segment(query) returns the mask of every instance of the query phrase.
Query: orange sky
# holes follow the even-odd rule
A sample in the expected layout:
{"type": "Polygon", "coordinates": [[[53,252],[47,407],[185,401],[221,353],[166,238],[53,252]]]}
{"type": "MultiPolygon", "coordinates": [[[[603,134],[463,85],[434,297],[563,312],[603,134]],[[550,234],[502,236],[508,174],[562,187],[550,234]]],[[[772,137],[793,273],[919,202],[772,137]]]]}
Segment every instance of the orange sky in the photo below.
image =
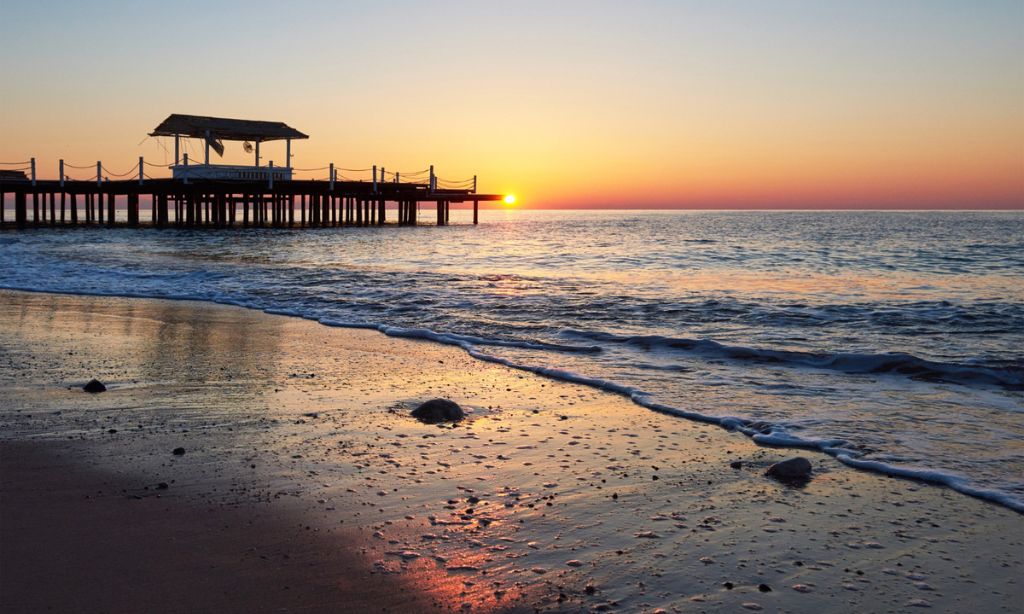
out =
{"type": "MultiPolygon", "coordinates": [[[[116,172],[131,168],[139,155],[163,163],[166,153],[146,133],[172,112],[285,121],[313,137],[294,146],[293,167],[385,165],[389,170],[414,171],[434,163],[441,178],[458,179],[479,175],[481,192],[515,193],[526,207],[1014,207],[1024,204],[1024,2],[994,1],[978,5],[938,0],[931,2],[800,3],[595,2],[519,3],[507,7],[478,2],[404,3],[323,2],[220,4],[181,3],[170,15],[165,4],[40,2],[6,7],[0,31],[0,66],[5,81],[0,103],[0,162],[37,158],[41,177],[55,177],[59,157],[78,165],[101,161],[116,172]]],[[[267,145],[263,159],[283,163],[283,146],[267,145]]],[[[228,144],[227,162],[246,162],[238,144],[228,144]]]]}

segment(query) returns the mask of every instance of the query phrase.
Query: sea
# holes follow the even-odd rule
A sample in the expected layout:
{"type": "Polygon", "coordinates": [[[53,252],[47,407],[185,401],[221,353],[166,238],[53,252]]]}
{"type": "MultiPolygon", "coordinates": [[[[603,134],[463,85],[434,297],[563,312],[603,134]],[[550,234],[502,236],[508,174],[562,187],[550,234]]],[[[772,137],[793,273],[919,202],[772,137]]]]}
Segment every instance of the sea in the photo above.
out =
{"type": "Polygon", "coordinates": [[[450,227],[186,230],[71,228],[0,232],[0,287],[29,291],[213,301],[318,321],[327,326],[373,328],[384,334],[458,346],[476,358],[595,387],[629,398],[643,408],[742,432],[760,444],[820,450],[846,464],[869,471],[924,480],[1024,512],[1024,212],[723,211],[481,211],[481,224],[473,227],[465,210],[453,210],[450,227]]]}

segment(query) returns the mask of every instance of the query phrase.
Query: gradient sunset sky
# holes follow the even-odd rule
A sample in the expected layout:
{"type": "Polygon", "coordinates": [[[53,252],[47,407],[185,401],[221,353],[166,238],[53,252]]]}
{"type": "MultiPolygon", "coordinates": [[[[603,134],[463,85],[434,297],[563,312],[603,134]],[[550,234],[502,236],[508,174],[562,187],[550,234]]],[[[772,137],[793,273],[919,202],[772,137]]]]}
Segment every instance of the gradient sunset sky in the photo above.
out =
{"type": "MultiPolygon", "coordinates": [[[[171,112],[284,121],[312,136],[293,147],[295,167],[384,165],[393,170],[419,170],[433,163],[442,177],[456,179],[479,174],[481,191],[517,194],[526,207],[973,207],[1024,208],[1024,0],[787,1],[377,2],[61,2],[0,0],[0,161],[38,158],[40,177],[57,178],[57,160],[129,169],[141,154],[155,163],[168,160],[166,150],[146,134],[171,112]]],[[[237,143],[228,143],[227,162],[247,162],[237,143]]],[[[283,144],[265,147],[265,159],[284,160],[283,144]]]]}

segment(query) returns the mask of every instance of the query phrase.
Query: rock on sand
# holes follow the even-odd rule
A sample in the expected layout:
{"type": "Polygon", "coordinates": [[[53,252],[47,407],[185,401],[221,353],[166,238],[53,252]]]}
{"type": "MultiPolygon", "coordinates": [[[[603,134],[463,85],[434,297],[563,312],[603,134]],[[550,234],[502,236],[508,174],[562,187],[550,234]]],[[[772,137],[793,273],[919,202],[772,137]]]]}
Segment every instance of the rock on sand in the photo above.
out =
{"type": "Polygon", "coordinates": [[[765,474],[782,481],[799,482],[807,481],[811,478],[812,466],[810,461],[803,457],[795,457],[776,463],[770,466],[765,474]]]}
{"type": "Polygon", "coordinates": [[[98,393],[105,392],[107,389],[103,383],[96,379],[93,379],[83,386],[83,391],[90,393],[98,393]]]}
{"type": "Polygon", "coordinates": [[[442,422],[452,422],[464,419],[464,413],[461,407],[456,403],[452,401],[444,399],[433,399],[423,403],[412,411],[412,416],[425,423],[432,424],[442,422]]]}

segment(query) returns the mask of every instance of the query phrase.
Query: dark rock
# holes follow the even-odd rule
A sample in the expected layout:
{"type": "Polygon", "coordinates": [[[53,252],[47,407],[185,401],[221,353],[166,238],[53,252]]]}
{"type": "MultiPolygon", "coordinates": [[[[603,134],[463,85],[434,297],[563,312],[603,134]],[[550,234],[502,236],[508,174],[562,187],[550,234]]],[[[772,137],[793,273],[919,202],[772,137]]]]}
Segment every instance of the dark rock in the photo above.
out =
{"type": "Polygon", "coordinates": [[[806,482],[811,479],[812,466],[810,461],[803,457],[795,457],[774,464],[768,468],[766,474],[781,481],[799,483],[806,482]]]}
{"type": "Polygon", "coordinates": [[[461,407],[457,404],[449,400],[441,399],[432,399],[422,404],[412,411],[412,416],[425,423],[432,424],[442,422],[454,422],[464,419],[464,413],[461,407]]]}
{"type": "Polygon", "coordinates": [[[112,428],[107,430],[108,434],[115,434],[118,432],[117,429],[114,429],[112,428]]]}
{"type": "Polygon", "coordinates": [[[764,583],[760,583],[758,587],[758,590],[763,593],[772,592],[772,590],[770,586],[764,583]]]}
{"type": "Polygon", "coordinates": [[[157,489],[161,490],[165,490],[169,488],[169,485],[165,482],[161,482],[157,485],[157,489]]]}
{"type": "Polygon", "coordinates": [[[734,469],[741,469],[743,464],[742,461],[733,461],[730,463],[730,467],[734,469]]]}
{"type": "Polygon", "coordinates": [[[727,589],[727,590],[731,590],[734,588],[734,584],[731,582],[727,581],[723,583],[723,587],[727,589]]]}
{"type": "Polygon", "coordinates": [[[173,454],[177,456],[181,456],[185,454],[185,449],[182,447],[176,447],[172,452],[173,454]]]}
{"type": "Polygon", "coordinates": [[[101,382],[96,379],[93,379],[83,386],[83,391],[90,393],[98,393],[105,392],[107,389],[105,385],[101,382]]]}

